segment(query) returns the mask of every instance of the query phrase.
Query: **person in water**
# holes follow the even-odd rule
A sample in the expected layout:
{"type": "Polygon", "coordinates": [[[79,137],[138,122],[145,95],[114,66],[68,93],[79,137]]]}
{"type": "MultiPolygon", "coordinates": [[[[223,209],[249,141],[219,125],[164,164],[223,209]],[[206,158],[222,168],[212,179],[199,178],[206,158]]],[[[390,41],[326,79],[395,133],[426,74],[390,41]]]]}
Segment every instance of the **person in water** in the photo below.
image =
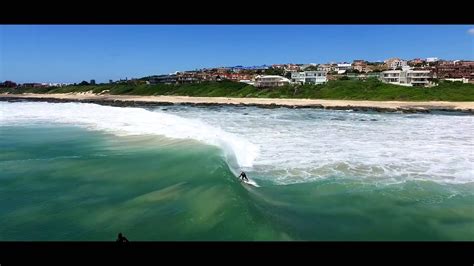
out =
{"type": "Polygon", "coordinates": [[[242,171],[239,176],[239,178],[241,178],[243,180],[249,181],[245,173],[245,172],[242,171]]]}
{"type": "Polygon", "coordinates": [[[116,242],[124,243],[129,242],[127,238],[122,235],[122,233],[119,233],[116,242]]]}

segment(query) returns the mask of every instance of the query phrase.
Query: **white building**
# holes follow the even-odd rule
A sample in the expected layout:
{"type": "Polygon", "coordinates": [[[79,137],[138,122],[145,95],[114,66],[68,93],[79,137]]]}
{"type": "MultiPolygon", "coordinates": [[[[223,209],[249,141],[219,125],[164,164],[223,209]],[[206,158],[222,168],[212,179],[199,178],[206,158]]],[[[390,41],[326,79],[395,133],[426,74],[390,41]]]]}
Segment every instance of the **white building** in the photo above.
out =
{"type": "Polygon", "coordinates": [[[291,78],[292,82],[303,84],[322,84],[326,82],[327,82],[326,72],[324,71],[304,71],[302,72],[292,72],[291,74],[291,78]]]}
{"type": "Polygon", "coordinates": [[[290,83],[290,80],[284,77],[276,75],[259,75],[255,77],[255,87],[276,87],[286,85],[290,83]]]}
{"type": "Polygon", "coordinates": [[[430,63],[431,62],[435,62],[439,61],[439,58],[435,57],[429,57],[431,58],[426,58],[426,62],[430,63]]]}
{"type": "Polygon", "coordinates": [[[420,86],[424,87],[433,85],[430,80],[433,77],[430,70],[390,70],[388,71],[383,71],[381,74],[381,79],[383,82],[393,84],[405,86],[420,86]]]}
{"type": "Polygon", "coordinates": [[[336,67],[335,66],[335,71],[345,71],[351,69],[352,69],[352,64],[350,63],[338,63],[336,67]]]}

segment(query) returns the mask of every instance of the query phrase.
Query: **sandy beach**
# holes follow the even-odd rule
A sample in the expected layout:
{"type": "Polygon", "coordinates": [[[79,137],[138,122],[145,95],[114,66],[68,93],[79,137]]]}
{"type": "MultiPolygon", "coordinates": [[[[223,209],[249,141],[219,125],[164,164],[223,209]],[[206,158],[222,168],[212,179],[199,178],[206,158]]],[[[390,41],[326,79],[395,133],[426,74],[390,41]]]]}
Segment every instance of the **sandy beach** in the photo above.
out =
{"type": "Polygon", "coordinates": [[[474,112],[474,102],[455,102],[437,101],[415,102],[391,101],[373,101],[339,100],[305,99],[289,99],[267,98],[238,98],[216,97],[199,97],[177,96],[147,96],[95,94],[89,93],[70,93],[66,94],[0,94],[0,100],[28,99],[32,100],[57,101],[81,101],[103,103],[122,103],[123,105],[134,104],[145,104],[149,103],[156,104],[180,104],[203,105],[247,105],[267,107],[279,107],[302,108],[306,107],[336,109],[371,109],[383,111],[426,111],[437,110],[474,112]]]}

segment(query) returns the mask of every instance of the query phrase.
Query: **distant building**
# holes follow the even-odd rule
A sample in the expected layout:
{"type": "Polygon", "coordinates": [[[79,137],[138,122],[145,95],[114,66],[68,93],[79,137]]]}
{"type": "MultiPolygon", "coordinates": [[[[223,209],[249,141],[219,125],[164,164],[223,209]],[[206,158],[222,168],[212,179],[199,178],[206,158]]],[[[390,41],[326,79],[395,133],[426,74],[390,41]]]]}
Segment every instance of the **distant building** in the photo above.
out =
{"type": "Polygon", "coordinates": [[[96,85],[96,81],[93,79],[90,80],[90,85],[96,85]]]}
{"type": "Polygon", "coordinates": [[[435,66],[435,71],[437,78],[441,79],[454,78],[466,78],[470,80],[474,80],[474,61],[456,61],[448,63],[447,63],[440,65],[435,66]]]}
{"type": "Polygon", "coordinates": [[[346,71],[350,69],[352,69],[352,64],[348,63],[338,63],[334,69],[334,70],[338,72],[342,71],[346,71]]]}
{"type": "Polygon", "coordinates": [[[353,69],[359,71],[357,72],[362,72],[366,73],[372,71],[368,66],[367,62],[364,60],[354,60],[352,64],[352,67],[353,69]]]}
{"type": "Polygon", "coordinates": [[[432,85],[430,80],[433,76],[430,70],[390,70],[388,71],[383,71],[381,74],[381,79],[383,82],[393,84],[405,86],[419,86],[424,87],[432,85]]]}
{"type": "Polygon", "coordinates": [[[149,84],[153,85],[158,84],[176,84],[178,80],[177,79],[177,75],[171,74],[169,75],[162,75],[154,76],[149,79],[149,84]]]}
{"type": "Polygon", "coordinates": [[[231,68],[225,67],[220,67],[222,68],[217,68],[216,71],[217,73],[222,74],[230,72],[231,68]]]}
{"type": "Polygon", "coordinates": [[[299,71],[301,69],[300,66],[299,66],[295,64],[287,64],[284,68],[285,71],[290,72],[295,71],[299,71]]]}
{"type": "Polygon", "coordinates": [[[236,73],[227,73],[219,75],[221,78],[230,80],[234,81],[247,80],[251,80],[253,79],[255,75],[250,74],[236,73]]]}
{"type": "Polygon", "coordinates": [[[285,65],[283,64],[274,64],[273,63],[272,68],[277,69],[284,69],[285,67],[285,65]]]}
{"type": "Polygon", "coordinates": [[[112,84],[113,82],[113,80],[111,78],[109,81],[109,84],[112,84]]]}
{"type": "Polygon", "coordinates": [[[20,86],[22,87],[29,88],[38,88],[47,87],[47,85],[46,84],[38,83],[24,83],[20,86]]]}
{"type": "Polygon", "coordinates": [[[255,77],[255,87],[276,87],[286,85],[290,83],[290,80],[284,77],[275,75],[259,75],[255,77]]]}
{"type": "Polygon", "coordinates": [[[7,88],[12,88],[17,87],[17,84],[14,82],[10,81],[6,81],[2,83],[0,83],[0,87],[7,88]]]}
{"type": "Polygon", "coordinates": [[[406,63],[410,66],[416,66],[425,64],[427,62],[424,60],[419,58],[415,58],[415,59],[410,60],[406,63]]]}
{"type": "Polygon", "coordinates": [[[332,71],[332,65],[330,64],[321,64],[317,66],[317,70],[319,71],[323,71],[327,73],[331,71],[332,71]]]}
{"type": "Polygon", "coordinates": [[[302,72],[292,72],[291,74],[291,78],[292,82],[303,84],[322,84],[326,82],[327,82],[326,72],[324,71],[304,71],[302,72]]]}
{"type": "Polygon", "coordinates": [[[208,72],[200,72],[195,75],[196,78],[202,81],[219,81],[217,80],[222,78],[220,78],[220,74],[208,72]]]}
{"type": "Polygon", "coordinates": [[[387,67],[388,68],[394,70],[398,68],[402,68],[407,66],[407,61],[397,58],[391,58],[384,61],[384,62],[387,67]]]}
{"type": "Polygon", "coordinates": [[[429,57],[431,58],[426,58],[426,62],[430,63],[439,61],[439,58],[435,57],[429,57]]]}
{"type": "MultiPolygon", "coordinates": [[[[186,72],[180,72],[176,74],[177,78],[177,83],[181,84],[192,83],[197,83],[201,81],[197,72],[193,71],[188,71],[186,72]]],[[[221,69],[223,72],[225,68],[221,68],[221,69]]]]}
{"type": "MultiPolygon", "coordinates": [[[[50,87],[61,87],[65,85],[62,83],[47,83],[46,85],[50,87]]],[[[45,85],[44,83],[43,85],[45,85]]]]}

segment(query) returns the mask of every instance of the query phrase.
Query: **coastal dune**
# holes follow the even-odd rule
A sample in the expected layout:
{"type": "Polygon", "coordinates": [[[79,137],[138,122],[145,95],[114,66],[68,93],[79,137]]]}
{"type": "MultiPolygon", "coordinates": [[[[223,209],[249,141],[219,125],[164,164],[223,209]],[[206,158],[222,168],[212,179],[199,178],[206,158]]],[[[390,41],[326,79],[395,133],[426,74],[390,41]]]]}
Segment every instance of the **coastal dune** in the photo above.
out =
{"type": "Polygon", "coordinates": [[[179,104],[202,105],[229,105],[266,107],[313,108],[336,109],[346,110],[347,109],[353,109],[383,111],[422,112],[428,112],[437,110],[444,111],[457,111],[474,113],[474,102],[457,102],[435,101],[412,102],[404,101],[385,101],[339,100],[307,99],[256,98],[240,98],[218,97],[200,97],[178,96],[145,96],[123,95],[116,95],[85,93],[68,93],[64,94],[0,94],[0,100],[22,100],[20,99],[60,102],[76,101],[81,102],[91,102],[101,104],[109,104],[126,106],[138,104],[179,104]]]}

